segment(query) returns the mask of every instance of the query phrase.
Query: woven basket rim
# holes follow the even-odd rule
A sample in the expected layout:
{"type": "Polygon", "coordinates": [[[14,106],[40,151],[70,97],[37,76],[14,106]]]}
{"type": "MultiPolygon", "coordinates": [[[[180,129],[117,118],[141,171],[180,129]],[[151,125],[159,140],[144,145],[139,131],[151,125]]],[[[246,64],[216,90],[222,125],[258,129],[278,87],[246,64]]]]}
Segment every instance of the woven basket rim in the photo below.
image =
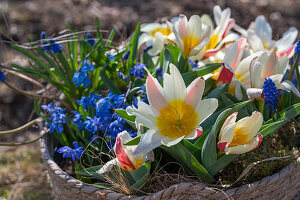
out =
{"type": "Polygon", "coordinates": [[[262,179],[249,184],[245,184],[239,187],[231,188],[226,190],[225,188],[221,190],[216,188],[210,187],[203,183],[199,182],[184,182],[177,184],[172,185],[168,188],[162,190],[155,193],[152,193],[147,196],[143,196],[129,195],[121,193],[116,192],[108,189],[102,189],[98,187],[85,183],[71,176],[60,168],[57,164],[53,159],[49,152],[49,148],[47,144],[47,138],[49,134],[45,134],[40,140],[40,147],[42,154],[43,159],[46,166],[54,172],[60,178],[65,180],[65,183],[72,187],[76,186],[81,188],[81,191],[88,191],[94,193],[99,193],[103,197],[104,195],[106,199],[115,199],[115,197],[121,198],[122,197],[127,197],[131,199],[142,200],[146,197],[160,195],[171,190],[173,194],[175,189],[182,188],[188,188],[192,187],[196,185],[204,190],[209,190],[211,196],[214,192],[218,196],[220,196],[220,193],[229,197],[238,194],[242,193],[247,190],[252,189],[265,183],[265,184],[276,181],[281,178],[287,174],[296,167],[299,167],[300,163],[300,156],[293,162],[276,173],[272,175],[265,177],[262,179]]]}

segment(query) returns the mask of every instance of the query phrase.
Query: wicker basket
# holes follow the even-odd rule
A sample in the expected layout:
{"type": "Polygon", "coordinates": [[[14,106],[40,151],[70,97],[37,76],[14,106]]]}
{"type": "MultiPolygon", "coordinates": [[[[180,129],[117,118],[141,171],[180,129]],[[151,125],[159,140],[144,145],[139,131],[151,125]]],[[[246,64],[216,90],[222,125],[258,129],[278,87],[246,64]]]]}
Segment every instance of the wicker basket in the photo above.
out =
{"type": "Polygon", "coordinates": [[[46,166],[48,174],[55,198],[58,200],[98,200],[102,199],[113,200],[123,200],[128,199],[139,200],[160,199],[158,200],[175,199],[186,199],[190,200],[195,199],[238,199],[245,200],[249,199],[276,200],[291,200],[300,190],[300,158],[298,158],[296,162],[291,164],[283,169],[279,172],[271,176],[266,177],[259,181],[224,191],[206,186],[205,184],[199,183],[183,183],[177,184],[156,193],[150,194],[147,196],[136,196],[132,195],[130,196],[112,191],[102,189],[89,185],[78,180],[69,175],[60,168],[54,161],[52,156],[53,152],[50,153],[49,150],[53,149],[53,138],[49,136],[44,136],[41,140],[41,150],[46,166]]]}

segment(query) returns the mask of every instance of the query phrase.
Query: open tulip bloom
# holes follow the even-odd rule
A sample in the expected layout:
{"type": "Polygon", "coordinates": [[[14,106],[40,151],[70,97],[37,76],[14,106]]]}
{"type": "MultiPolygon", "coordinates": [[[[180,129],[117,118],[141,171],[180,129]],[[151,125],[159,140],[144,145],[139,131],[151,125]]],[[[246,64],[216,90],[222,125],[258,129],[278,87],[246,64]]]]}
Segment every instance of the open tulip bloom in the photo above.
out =
{"type": "Polygon", "coordinates": [[[211,115],[218,108],[218,103],[217,99],[207,99],[201,100],[205,85],[205,81],[200,77],[196,79],[186,88],[184,81],[177,67],[170,63],[170,74],[164,73],[164,83],[163,88],[155,78],[150,75],[147,77],[146,84],[146,89],[148,98],[150,105],[144,103],[140,101],[138,103],[138,109],[131,107],[127,107],[127,114],[136,116],[136,122],[148,127],[150,129],[140,138],[142,139],[133,153],[135,155],[148,152],[161,145],[171,146],[177,144],[183,139],[194,139],[202,134],[202,128],[199,126],[201,122],[211,115]]]}
{"type": "Polygon", "coordinates": [[[260,112],[254,111],[250,117],[246,117],[236,122],[236,120],[238,113],[236,112],[230,115],[225,121],[220,131],[219,136],[219,141],[217,145],[220,151],[226,154],[226,155],[231,154],[242,154],[253,150],[258,147],[261,143],[263,138],[261,134],[257,134],[261,127],[263,123],[263,117],[260,112]]]}

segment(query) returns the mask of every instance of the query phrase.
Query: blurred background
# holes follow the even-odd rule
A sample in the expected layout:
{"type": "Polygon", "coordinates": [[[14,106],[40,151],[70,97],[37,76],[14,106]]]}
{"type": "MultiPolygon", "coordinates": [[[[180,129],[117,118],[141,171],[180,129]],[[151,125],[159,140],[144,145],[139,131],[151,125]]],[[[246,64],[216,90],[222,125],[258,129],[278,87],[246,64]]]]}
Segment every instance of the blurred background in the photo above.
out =
{"type": "MultiPolygon", "coordinates": [[[[22,62],[22,58],[9,48],[9,44],[14,43],[22,44],[32,40],[39,40],[41,31],[45,31],[49,35],[57,35],[67,29],[68,22],[74,30],[95,30],[95,18],[99,19],[102,29],[110,31],[113,26],[116,30],[116,43],[124,40],[131,34],[138,22],[149,23],[166,18],[176,17],[181,13],[190,16],[194,14],[201,15],[206,13],[212,16],[212,9],[214,5],[220,5],[222,9],[231,7],[231,16],[235,19],[237,24],[245,28],[259,15],[264,15],[270,23],[273,30],[273,39],[277,40],[289,27],[293,26],[300,30],[300,1],[294,0],[215,0],[208,1],[196,0],[81,0],[0,0],[0,31],[1,35],[0,48],[0,62],[22,62]]],[[[39,143],[19,147],[0,147],[0,199],[52,199],[50,186],[47,181],[39,151],[39,143]]],[[[0,131],[15,128],[29,121],[33,116],[33,100],[16,93],[0,83],[0,131]]],[[[28,132],[0,137],[0,142],[20,142],[37,137],[38,133],[33,129],[28,132]]],[[[18,87],[25,90],[33,87],[25,81],[10,75],[8,80],[18,87]]]]}

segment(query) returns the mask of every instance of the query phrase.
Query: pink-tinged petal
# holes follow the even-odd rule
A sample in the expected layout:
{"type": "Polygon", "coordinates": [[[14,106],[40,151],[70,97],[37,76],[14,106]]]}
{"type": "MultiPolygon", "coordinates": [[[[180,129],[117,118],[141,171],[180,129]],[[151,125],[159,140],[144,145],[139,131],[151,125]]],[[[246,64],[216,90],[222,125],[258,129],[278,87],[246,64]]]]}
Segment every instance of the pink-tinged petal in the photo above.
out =
{"type": "Polygon", "coordinates": [[[271,76],[275,70],[276,65],[278,61],[278,58],[276,54],[276,50],[273,50],[269,56],[267,62],[267,64],[263,67],[262,72],[262,77],[263,79],[271,76]]]}
{"type": "Polygon", "coordinates": [[[223,34],[222,39],[224,39],[230,30],[234,27],[235,23],[235,20],[233,19],[229,19],[229,20],[228,24],[223,34]]]}
{"type": "Polygon", "coordinates": [[[259,146],[260,146],[261,142],[262,144],[263,136],[259,133],[257,136],[258,143],[257,144],[251,151],[255,149],[259,146]]]}
{"type": "Polygon", "coordinates": [[[275,47],[279,50],[277,51],[282,52],[288,50],[293,43],[294,43],[296,39],[298,34],[298,30],[294,27],[290,27],[292,28],[288,28],[290,29],[284,33],[282,38],[277,41],[276,40],[275,47]]]}
{"type": "Polygon", "coordinates": [[[222,63],[223,66],[219,74],[217,81],[217,83],[221,83],[223,84],[227,82],[229,83],[227,84],[230,84],[234,75],[234,73],[230,67],[231,66],[229,66],[224,63],[222,63]]]}
{"type": "Polygon", "coordinates": [[[197,138],[201,136],[203,132],[202,127],[197,127],[199,128],[196,128],[194,132],[184,138],[185,139],[187,139],[192,140],[197,138]]]}
{"type": "Polygon", "coordinates": [[[227,117],[221,128],[219,137],[221,141],[222,134],[221,134],[224,130],[224,128],[230,124],[235,124],[237,118],[238,112],[235,112],[233,113],[229,116],[227,117]]]}
{"type": "Polygon", "coordinates": [[[250,99],[252,100],[256,98],[262,98],[263,96],[263,90],[258,88],[248,88],[247,91],[246,91],[249,98],[250,99]]]}
{"type": "Polygon", "coordinates": [[[195,108],[201,100],[202,98],[203,93],[205,86],[205,82],[203,78],[201,77],[199,77],[196,79],[188,86],[187,91],[187,95],[185,99],[185,101],[186,103],[191,105],[195,108]]]}
{"type": "Polygon", "coordinates": [[[263,84],[262,78],[262,74],[263,64],[259,62],[252,62],[250,66],[250,79],[251,87],[254,88],[262,88],[263,84]]]}
{"type": "Polygon", "coordinates": [[[228,147],[228,143],[226,142],[218,142],[217,145],[218,149],[223,153],[225,153],[225,149],[228,147]]]}
{"type": "Polygon", "coordinates": [[[234,71],[236,67],[239,63],[242,57],[246,43],[246,38],[242,38],[238,40],[238,48],[237,53],[234,60],[233,61],[231,65],[231,67],[234,71]]]}
{"type": "MultiPolygon", "coordinates": [[[[182,52],[184,49],[182,39],[181,39],[177,29],[176,28],[175,24],[174,26],[173,24],[172,30],[174,34],[175,37],[175,41],[181,50],[182,52]]],[[[168,37],[168,39],[173,40],[174,38],[172,34],[171,33],[168,37]]]]}
{"type": "Polygon", "coordinates": [[[181,14],[179,16],[178,31],[180,38],[185,38],[188,34],[188,29],[187,25],[188,25],[187,17],[185,15],[181,14]]]}
{"type": "Polygon", "coordinates": [[[216,54],[219,50],[219,49],[214,50],[214,49],[210,50],[209,50],[205,52],[204,57],[204,58],[208,58],[212,56],[215,56],[216,54]]]}
{"type": "Polygon", "coordinates": [[[289,58],[291,58],[294,54],[295,45],[293,45],[289,48],[288,49],[288,50],[281,52],[280,52],[279,56],[280,58],[284,56],[285,55],[289,58]]]}
{"type": "Polygon", "coordinates": [[[116,156],[119,162],[123,169],[125,169],[127,171],[132,171],[136,169],[136,168],[132,162],[127,155],[122,146],[121,140],[120,137],[117,137],[116,142],[115,150],[116,156]]]}
{"type": "Polygon", "coordinates": [[[286,91],[291,91],[299,98],[300,98],[300,94],[299,91],[294,85],[291,81],[287,80],[286,80],[281,83],[280,84],[278,87],[278,89],[282,89],[286,91]]]}
{"type": "Polygon", "coordinates": [[[168,104],[166,100],[163,95],[163,89],[156,79],[154,78],[151,75],[147,77],[146,82],[146,90],[148,99],[150,104],[155,110],[159,112],[160,110],[161,109],[167,106],[168,104]]]}

